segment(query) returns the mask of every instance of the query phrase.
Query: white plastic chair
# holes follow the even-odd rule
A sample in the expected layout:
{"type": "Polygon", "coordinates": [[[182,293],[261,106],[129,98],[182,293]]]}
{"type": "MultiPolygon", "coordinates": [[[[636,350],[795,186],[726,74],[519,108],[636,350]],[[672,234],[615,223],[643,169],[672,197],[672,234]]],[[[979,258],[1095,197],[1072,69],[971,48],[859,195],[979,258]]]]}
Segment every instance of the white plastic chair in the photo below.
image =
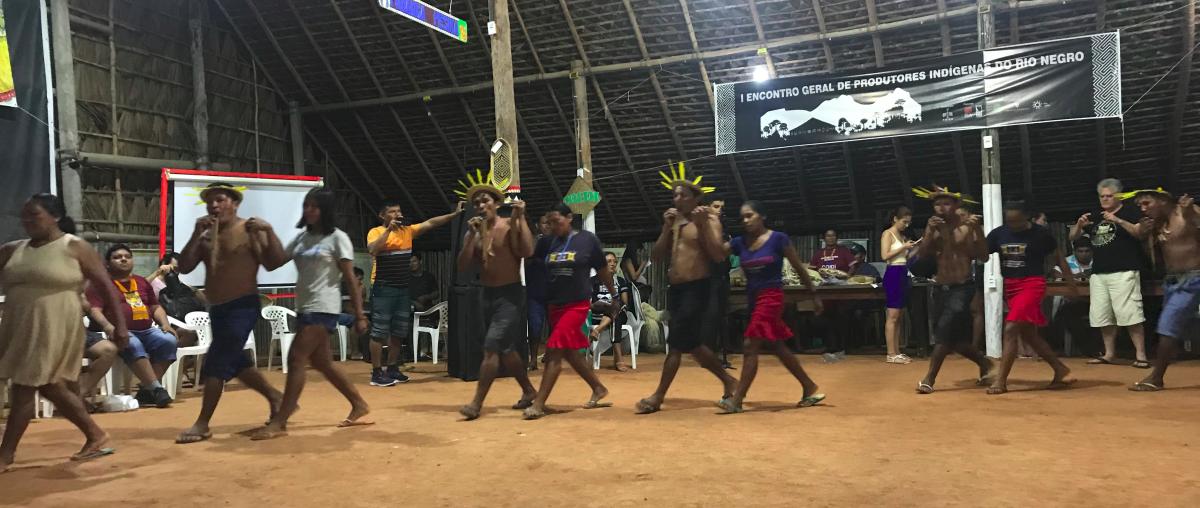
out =
{"type": "Polygon", "coordinates": [[[336,330],[339,342],[340,352],[340,361],[343,362],[347,361],[347,344],[348,328],[341,325],[337,325],[336,330]]]}
{"type": "Polygon", "coordinates": [[[439,343],[442,331],[446,329],[448,319],[447,302],[441,302],[425,311],[421,312],[414,312],[412,326],[412,337],[413,361],[415,364],[418,360],[418,351],[419,337],[420,333],[427,333],[431,336],[432,346],[432,358],[433,364],[437,364],[439,356],[439,343]],[[420,318],[434,314],[438,313],[438,323],[436,327],[425,327],[420,325],[420,318]]]}
{"type": "MultiPolygon", "coordinates": [[[[170,365],[164,373],[161,380],[164,387],[170,396],[174,399],[178,390],[180,373],[180,364],[183,356],[181,352],[190,348],[187,347],[180,347],[177,352],[177,360],[170,365]]],[[[192,331],[199,336],[199,332],[191,326],[172,317],[168,316],[169,322],[173,328],[192,331]]],[[[208,352],[206,347],[204,353],[208,352]]]]}
{"type": "Polygon", "coordinates": [[[288,324],[288,317],[296,318],[296,313],[289,309],[275,305],[271,305],[262,308],[261,313],[262,317],[270,323],[272,335],[269,345],[267,370],[271,369],[276,340],[280,345],[282,372],[288,373],[288,356],[291,346],[296,334],[290,330],[288,324]]]}
{"type": "Polygon", "coordinates": [[[194,385],[197,390],[201,389],[203,384],[200,375],[203,355],[207,354],[212,340],[211,321],[207,312],[198,311],[189,313],[185,316],[185,323],[180,323],[175,319],[170,320],[173,326],[185,328],[194,331],[197,336],[197,345],[178,348],[176,354],[177,359],[164,373],[164,387],[168,390],[168,394],[174,399],[180,386],[181,364],[186,357],[195,357],[196,381],[194,385]]]}

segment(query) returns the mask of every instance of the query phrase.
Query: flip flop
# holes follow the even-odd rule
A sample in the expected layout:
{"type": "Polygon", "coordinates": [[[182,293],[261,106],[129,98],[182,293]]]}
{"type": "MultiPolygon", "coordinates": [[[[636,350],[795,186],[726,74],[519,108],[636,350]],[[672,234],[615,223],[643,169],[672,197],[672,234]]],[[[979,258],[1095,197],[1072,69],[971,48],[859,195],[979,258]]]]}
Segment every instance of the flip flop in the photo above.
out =
{"type": "Polygon", "coordinates": [[[717,404],[725,411],[719,414],[739,414],[744,412],[744,408],[740,405],[734,405],[731,400],[727,399],[723,399],[717,404]]]}
{"type": "Polygon", "coordinates": [[[590,400],[583,406],[581,406],[585,409],[592,409],[605,408],[612,407],[614,403],[606,401],[590,400]]]}
{"type": "Polygon", "coordinates": [[[190,444],[205,441],[212,437],[212,433],[208,432],[201,434],[195,434],[185,432],[176,437],[175,444],[190,444]]]}
{"type": "Polygon", "coordinates": [[[525,409],[523,415],[523,420],[534,420],[539,419],[546,416],[546,412],[537,410],[532,406],[525,409]]]}
{"type": "Polygon", "coordinates": [[[1047,385],[1045,389],[1050,390],[1063,390],[1069,388],[1078,381],[1074,378],[1070,378],[1068,379],[1053,381],[1048,385],[1047,385]]]}
{"type": "Polygon", "coordinates": [[[661,408],[661,403],[657,404],[653,404],[649,399],[641,399],[636,405],[636,414],[643,415],[657,413],[661,408]]]}
{"type": "Polygon", "coordinates": [[[523,410],[527,408],[532,406],[534,400],[530,399],[526,400],[527,399],[521,399],[510,407],[515,410],[523,410]]]}
{"type": "Polygon", "coordinates": [[[78,462],[91,460],[110,455],[115,454],[115,448],[109,447],[96,449],[86,452],[82,452],[71,456],[70,460],[78,462]]]}
{"type": "Polygon", "coordinates": [[[820,403],[826,398],[826,394],[815,394],[813,395],[804,397],[797,405],[797,406],[802,408],[811,407],[820,403]]]}
{"type": "Polygon", "coordinates": [[[458,410],[459,414],[465,418],[465,421],[472,421],[480,417],[480,409],[475,408],[468,406],[463,406],[458,410]]]}
{"type": "Polygon", "coordinates": [[[258,441],[274,439],[287,436],[288,434],[286,430],[279,430],[277,431],[269,430],[266,426],[257,430],[249,436],[252,441],[258,441]]]}
{"type": "Polygon", "coordinates": [[[1112,365],[1112,362],[1102,357],[1096,357],[1085,362],[1090,365],[1112,365]]]}
{"type": "Polygon", "coordinates": [[[916,390],[918,394],[930,394],[934,392],[932,385],[927,384],[923,382],[920,382],[916,390]]]}
{"type": "Polygon", "coordinates": [[[1151,363],[1145,360],[1135,360],[1131,365],[1136,368],[1143,369],[1147,369],[1151,368],[1151,363]]]}
{"type": "Polygon", "coordinates": [[[1154,392],[1164,390],[1164,386],[1160,386],[1153,383],[1143,381],[1136,383],[1129,388],[1130,391],[1141,392],[1154,392]]]}
{"type": "Polygon", "coordinates": [[[344,428],[360,426],[368,426],[376,424],[374,421],[364,420],[353,420],[345,419],[338,423],[337,428],[344,428]]]}

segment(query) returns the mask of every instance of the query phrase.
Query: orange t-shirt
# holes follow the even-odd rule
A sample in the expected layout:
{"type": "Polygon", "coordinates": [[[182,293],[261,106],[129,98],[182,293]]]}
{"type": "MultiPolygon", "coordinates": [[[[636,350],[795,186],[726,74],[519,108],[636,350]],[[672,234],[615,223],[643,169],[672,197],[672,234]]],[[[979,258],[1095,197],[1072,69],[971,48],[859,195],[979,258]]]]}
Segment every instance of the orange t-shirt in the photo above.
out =
{"type": "MultiPolygon", "coordinates": [[[[375,255],[371,276],[372,284],[379,284],[398,287],[407,287],[410,279],[410,263],[414,236],[421,228],[422,224],[402,227],[390,233],[386,241],[384,248],[375,255]]],[[[372,244],[388,230],[383,225],[370,230],[367,235],[367,241],[368,245],[372,244]]]]}

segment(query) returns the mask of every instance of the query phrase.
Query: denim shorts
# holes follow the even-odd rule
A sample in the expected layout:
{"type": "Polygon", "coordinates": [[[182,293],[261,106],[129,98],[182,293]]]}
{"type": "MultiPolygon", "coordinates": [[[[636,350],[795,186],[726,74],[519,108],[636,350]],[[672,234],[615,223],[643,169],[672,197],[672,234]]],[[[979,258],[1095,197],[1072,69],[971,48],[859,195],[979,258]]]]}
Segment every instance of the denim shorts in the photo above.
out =
{"type": "Polygon", "coordinates": [[[322,327],[328,332],[335,332],[337,327],[340,323],[340,319],[343,314],[323,313],[317,313],[300,313],[297,317],[298,326],[302,328],[309,325],[317,325],[322,327]]]}
{"type": "Polygon", "coordinates": [[[245,369],[254,366],[244,351],[246,343],[260,316],[260,300],[257,294],[244,296],[221,304],[210,306],[209,313],[211,322],[212,340],[204,361],[201,376],[207,378],[213,377],[227,382],[237,376],[245,369]]]}
{"type": "Polygon", "coordinates": [[[1157,329],[1159,335],[1170,337],[1178,339],[1184,334],[1189,323],[1196,317],[1197,309],[1200,304],[1200,273],[1194,272],[1179,274],[1168,274],[1164,280],[1164,295],[1162,311],[1159,318],[1157,329]]]}
{"type": "Polygon", "coordinates": [[[374,285],[371,291],[371,327],[370,334],[373,341],[386,343],[390,337],[404,338],[408,337],[412,310],[409,288],[380,285],[374,285]]]}
{"type": "MultiPolygon", "coordinates": [[[[126,364],[131,364],[139,359],[146,358],[153,364],[170,363],[176,361],[177,341],[176,337],[163,331],[155,326],[145,330],[130,330],[129,345],[118,352],[119,355],[126,364]]],[[[102,340],[106,340],[102,333],[89,331],[85,344],[85,348],[89,348],[102,340]]]]}

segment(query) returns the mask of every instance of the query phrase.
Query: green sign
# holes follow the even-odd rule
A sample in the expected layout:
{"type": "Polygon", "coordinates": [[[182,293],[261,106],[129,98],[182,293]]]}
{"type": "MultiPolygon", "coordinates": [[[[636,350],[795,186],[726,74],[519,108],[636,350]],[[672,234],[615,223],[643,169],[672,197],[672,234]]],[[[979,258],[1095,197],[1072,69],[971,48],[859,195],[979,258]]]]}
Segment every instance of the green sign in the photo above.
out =
{"type": "Polygon", "coordinates": [[[564,197],[563,202],[571,209],[574,214],[585,216],[592,211],[601,200],[600,193],[594,190],[582,177],[578,177],[573,184],[564,197]]]}

